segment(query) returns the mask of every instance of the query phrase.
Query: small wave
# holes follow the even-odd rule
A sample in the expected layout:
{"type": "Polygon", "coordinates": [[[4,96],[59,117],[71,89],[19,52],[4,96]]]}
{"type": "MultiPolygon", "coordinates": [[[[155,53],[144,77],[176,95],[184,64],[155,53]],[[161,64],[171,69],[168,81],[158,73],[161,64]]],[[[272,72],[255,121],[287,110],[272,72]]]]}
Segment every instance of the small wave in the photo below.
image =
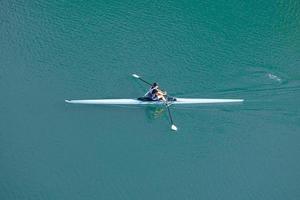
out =
{"type": "Polygon", "coordinates": [[[282,82],[282,79],[279,77],[273,74],[269,73],[267,75],[269,79],[279,82],[282,82]]]}

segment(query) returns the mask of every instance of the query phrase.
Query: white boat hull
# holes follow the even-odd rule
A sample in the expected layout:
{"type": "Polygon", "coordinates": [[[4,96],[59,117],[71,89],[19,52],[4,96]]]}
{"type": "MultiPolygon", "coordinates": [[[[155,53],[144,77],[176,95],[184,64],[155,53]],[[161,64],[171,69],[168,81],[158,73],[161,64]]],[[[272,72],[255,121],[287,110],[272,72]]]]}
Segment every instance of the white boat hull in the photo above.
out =
{"type": "MultiPolygon", "coordinates": [[[[156,104],[164,104],[164,102],[160,101],[143,101],[136,99],[96,99],[92,100],[66,100],[64,101],[68,103],[79,104],[87,104],[106,105],[135,105],[156,104]]],[[[239,103],[245,101],[242,99],[215,99],[185,98],[176,98],[176,101],[169,101],[169,103],[176,104],[213,104],[232,103],[239,103]]]]}

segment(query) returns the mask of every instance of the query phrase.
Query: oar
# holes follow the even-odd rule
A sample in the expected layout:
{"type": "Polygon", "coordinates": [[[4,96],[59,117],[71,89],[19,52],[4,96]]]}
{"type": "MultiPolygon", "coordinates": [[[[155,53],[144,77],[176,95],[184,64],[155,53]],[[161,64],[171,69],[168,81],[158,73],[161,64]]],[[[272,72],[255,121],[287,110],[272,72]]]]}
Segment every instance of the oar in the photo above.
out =
{"type": "MultiPolygon", "coordinates": [[[[132,74],[133,77],[138,79],[151,86],[154,84],[151,84],[151,83],[147,81],[142,78],[140,78],[142,77],[136,74],[132,74]]],[[[163,89],[160,90],[165,91],[163,89]]]]}
{"type": "Polygon", "coordinates": [[[166,102],[166,105],[168,112],[171,123],[171,128],[173,131],[177,131],[177,127],[174,125],[172,117],[169,106],[166,102]]]}
{"type": "Polygon", "coordinates": [[[149,85],[153,85],[136,74],[132,74],[132,76],[140,80],[149,85]]]}

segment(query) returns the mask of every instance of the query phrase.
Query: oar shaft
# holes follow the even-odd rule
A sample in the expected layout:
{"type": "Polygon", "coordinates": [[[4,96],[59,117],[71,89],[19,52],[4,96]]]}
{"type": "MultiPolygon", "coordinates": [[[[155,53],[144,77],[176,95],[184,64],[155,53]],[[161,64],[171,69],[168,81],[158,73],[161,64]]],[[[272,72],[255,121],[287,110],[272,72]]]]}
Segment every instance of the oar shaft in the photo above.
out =
{"type": "Polygon", "coordinates": [[[153,85],[147,81],[146,81],[140,77],[139,78],[140,80],[149,85],[153,85]]]}
{"type": "Polygon", "coordinates": [[[166,105],[168,112],[171,124],[171,128],[173,131],[177,131],[177,127],[174,125],[172,116],[170,110],[170,109],[167,103],[166,104],[166,105]]]}
{"type": "MultiPolygon", "coordinates": [[[[132,74],[132,76],[136,78],[149,85],[152,86],[153,84],[145,80],[138,75],[136,74],[132,74]]],[[[162,88],[161,90],[163,91],[162,88]]]]}
{"type": "Polygon", "coordinates": [[[136,78],[149,85],[153,85],[151,83],[145,80],[138,75],[136,74],[132,74],[132,76],[136,78]]]}
{"type": "Polygon", "coordinates": [[[168,112],[170,120],[172,125],[174,124],[173,121],[172,115],[171,114],[170,109],[168,105],[166,105],[168,112]]]}

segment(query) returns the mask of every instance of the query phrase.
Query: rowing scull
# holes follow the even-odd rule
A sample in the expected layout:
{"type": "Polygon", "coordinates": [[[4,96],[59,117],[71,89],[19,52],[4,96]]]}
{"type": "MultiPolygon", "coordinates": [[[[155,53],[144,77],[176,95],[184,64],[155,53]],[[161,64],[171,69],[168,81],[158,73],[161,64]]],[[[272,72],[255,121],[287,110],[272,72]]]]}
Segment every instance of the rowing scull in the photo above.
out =
{"type": "MultiPolygon", "coordinates": [[[[156,104],[161,105],[166,103],[163,101],[144,101],[136,99],[91,99],[89,100],[66,100],[64,101],[68,103],[79,104],[85,104],[106,105],[137,105],[156,104]]],[[[214,104],[233,103],[237,103],[245,101],[242,99],[216,99],[196,98],[174,98],[177,100],[170,101],[167,103],[174,104],[214,104]]]]}

